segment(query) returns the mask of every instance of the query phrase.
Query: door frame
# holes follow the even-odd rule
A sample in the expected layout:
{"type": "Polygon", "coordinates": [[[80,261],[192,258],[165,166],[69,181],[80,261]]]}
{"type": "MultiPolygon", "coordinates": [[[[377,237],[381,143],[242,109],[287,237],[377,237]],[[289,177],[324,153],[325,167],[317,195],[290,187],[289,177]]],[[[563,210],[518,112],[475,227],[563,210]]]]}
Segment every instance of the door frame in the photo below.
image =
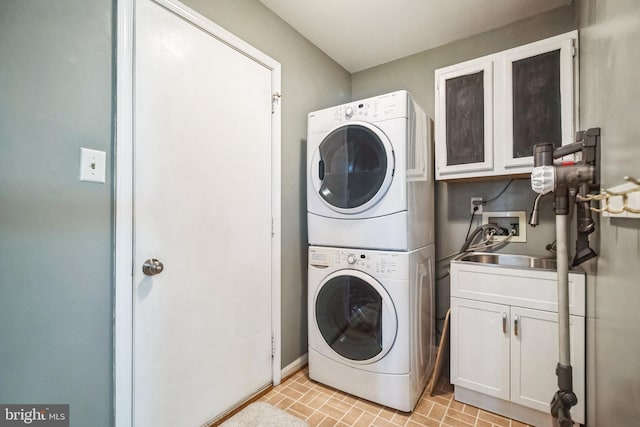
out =
{"type": "MultiPolygon", "coordinates": [[[[114,423],[118,426],[133,426],[134,397],[133,388],[133,271],[133,205],[134,165],[133,161],[134,67],[134,0],[117,0],[116,57],[116,138],[114,152],[114,189],[115,193],[114,216],[114,260],[113,375],[114,423]]],[[[272,199],[271,203],[272,225],[271,284],[272,376],[273,386],[281,382],[281,107],[280,103],[281,81],[281,67],[279,63],[183,4],[175,0],[152,0],[158,4],[200,28],[234,49],[264,66],[271,72],[272,100],[271,160],[272,166],[272,199]]]]}

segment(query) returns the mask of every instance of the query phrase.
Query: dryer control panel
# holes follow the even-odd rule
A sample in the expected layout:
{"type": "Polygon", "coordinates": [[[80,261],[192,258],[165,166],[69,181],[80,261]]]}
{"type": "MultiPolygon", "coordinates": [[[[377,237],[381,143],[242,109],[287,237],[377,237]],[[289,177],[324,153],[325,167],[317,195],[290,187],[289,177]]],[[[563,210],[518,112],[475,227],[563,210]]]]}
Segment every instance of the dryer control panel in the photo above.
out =
{"type": "Polygon", "coordinates": [[[334,270],[351,269],[362,271],[377,277],[396,277],[406,275],[407,271],[407,263],[409,254],[405,252],[397,252],[365,250],[342,248],[333,248],[309,247],[309,266],[313,268],[334,270]]]}
{"type": "Polygon", "coordinates": [[[348,103],[318,111],[313,112],[308,115],[308,134],[325,132],[343,123],[351,121],[357,121],[374,122],[396,118],[407,118],[408,114],[408,102],[409,94],[405,91],[397,91],[391,93],[348,103]]]}

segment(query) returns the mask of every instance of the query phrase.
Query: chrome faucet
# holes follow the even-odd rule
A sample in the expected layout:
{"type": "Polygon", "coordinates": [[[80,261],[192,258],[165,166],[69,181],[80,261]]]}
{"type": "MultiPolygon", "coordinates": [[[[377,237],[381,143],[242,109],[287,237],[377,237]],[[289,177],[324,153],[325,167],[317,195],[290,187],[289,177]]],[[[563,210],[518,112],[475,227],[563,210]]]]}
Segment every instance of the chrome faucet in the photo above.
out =
{"type": "Polygon", "coordinates": [[[539,220],[538,207],[540,199],[549,193],[539,193],[535,199],[529,222],[530,226],[534,227],[538,225],[539,225],[539,220]]]}

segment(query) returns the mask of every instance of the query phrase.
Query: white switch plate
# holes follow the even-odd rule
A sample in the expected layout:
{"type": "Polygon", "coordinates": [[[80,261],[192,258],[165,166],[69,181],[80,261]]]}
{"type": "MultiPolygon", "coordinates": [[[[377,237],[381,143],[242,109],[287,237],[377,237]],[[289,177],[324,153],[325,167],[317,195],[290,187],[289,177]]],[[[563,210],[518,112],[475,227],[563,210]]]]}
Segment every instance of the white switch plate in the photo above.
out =
{"type": "Polygon", "coordinates": [[[79,179],[81,181],[105,183],[106,171],[106,152],[84,148],[81,148],[80,163],[80,174],[79,179]]]}

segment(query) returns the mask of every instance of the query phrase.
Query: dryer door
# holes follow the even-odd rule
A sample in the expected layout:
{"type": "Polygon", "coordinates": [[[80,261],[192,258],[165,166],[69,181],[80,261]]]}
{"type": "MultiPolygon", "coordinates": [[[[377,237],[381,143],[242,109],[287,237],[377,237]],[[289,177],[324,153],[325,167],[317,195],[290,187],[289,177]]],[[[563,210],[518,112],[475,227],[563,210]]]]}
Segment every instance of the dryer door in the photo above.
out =
{"type": "Polygon", "coordinates": [[[327,206],[337,212],[351,214],[362,212],[374,205],[383,197],[391,184],[395,166],[394,152],[387,136],[377,127],[365,122],[352,122],[338,126],[326,135],[314,154],[310,169],[311,179],[316,191],[327,206]]]}
{"type": "Polygon", "coordinates": [[[392,347],[397,334],[397,316],[392,300],[382,285],[369,275],[356,270],[341,270],[330,275],[322,282],[315,297],[315,318],[316,326],[327,345],[340,356],[351,362],[362,363],[371,363],[383,358],[392,347]]]}

